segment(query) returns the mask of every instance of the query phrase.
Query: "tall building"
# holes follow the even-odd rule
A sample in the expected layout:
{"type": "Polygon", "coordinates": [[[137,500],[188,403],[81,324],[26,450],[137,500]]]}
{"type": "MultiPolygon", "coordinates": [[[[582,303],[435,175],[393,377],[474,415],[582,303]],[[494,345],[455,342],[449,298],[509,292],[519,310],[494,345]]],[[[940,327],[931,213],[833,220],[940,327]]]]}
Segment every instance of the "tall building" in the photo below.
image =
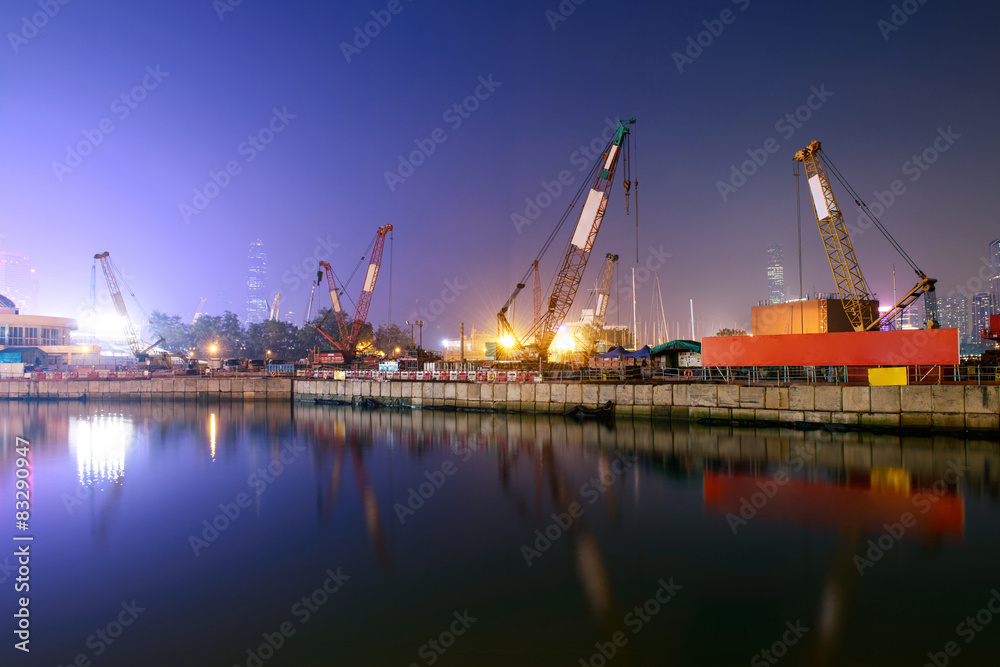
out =
{"type": "Polygon", "coordinates": [[[29,256],[0,250],[0,293],[14,301],[22,314],[31,314],[37,287],[34,277],[34,271],[31,267],[29,256]]]}
{"type": "Polygon", "coordinates": [[[987,292],[981,292],[975,294],[972,300],[971,325],[973,342],[981,342],[981,331],[989,328],[989,315],[991,312],[991,294],[987,292]]]}
{"type": "Polygon", "coordinates": [[[779,304],[785,302],[784,280],[783,269],[783,247],[779,244],[775,244],[767,248],[768,263],[767,266],[768,296],[767,301],[772,304],[779,304]]]}
{"type": "Polygon", "coordinates": [[[946,296],[939,299],[939,315],[940,319],[939,323],[942,328],[953,328],[958,329],[960,337],[966,337],[969,332],[968,303],[965,297],[959,294],[951,296],[946,296]]]}
{"type": "Polygon", "coordinates": [[[248,260],[248,267],[246,279],[247,291],[246,323],[257,323],[266,321],[269,317],[270,307],[268,303],[266,291],[267,269],[267,259],[262,240],[257,239],[250,244],[248,260]]]}
{"type": "Polygon", "coordinates": [[[989,248],[990,268],[991,266],[990,278],[991,314],[1000,314],[1000,238],[991,242],[989,248]]]}

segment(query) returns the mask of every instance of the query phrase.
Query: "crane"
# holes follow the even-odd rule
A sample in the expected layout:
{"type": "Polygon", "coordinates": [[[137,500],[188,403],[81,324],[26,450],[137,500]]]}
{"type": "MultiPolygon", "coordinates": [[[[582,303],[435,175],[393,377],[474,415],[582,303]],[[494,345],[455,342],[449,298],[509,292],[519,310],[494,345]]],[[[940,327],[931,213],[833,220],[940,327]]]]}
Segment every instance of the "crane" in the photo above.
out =
{"type": "Polygon", "coordinates": [[[281,294],[279,291],[275,296],[272,303],[269,316],[269,320],[274,322],[278,321],[280,312],[280,302],[281,294]]]}
{"type": "Polygon", "coordinates": [[[541,318],[542,292],[538,261],[537,259],[533,261],[534,286],[533,287],[533,306],[534,310],[533,315],[533,326],[536,325],[541,318]]]}
{"type": "Polygon", "coordinates": [[[605,323],[608,304],[609,303],[615,268],[619,259],[618,255],[608,253],[602,274],[598,284],[597,297],[594,319],[594,328],[599,331],[603,329],[605,323]]]}
{"type": "MultiPolygon", "coordinates": [[[[573,302],[596,237],[602,223],[623,144],[630,135],[629,126],[636,122],[634,118],[627,121],[619,121],[619,126],[606,148],[590,172],[594,176],[560,267],[545,311],[524,337],[524,341],[533,334],[535,340],[529,351],[537,354],[540,364],[547,358],[548,351],[573,302]]],[[[498,343],[504,356],[525,357],[530,348],[516,335],[506,316],[509,309],[526,283],[527,273],[498,313],[498,343]]],[[[539,257],[546,251],[576,202],[575,199],[541,250],[539,257]]],[[[624,188],[628,192],[630,184],[627,180],[624,188]]]]}
{"type": "Polygon", "coordinates": [[[365,325],[382,258],[385,236],[393,230],[393,225],[389,224],[379,227],[370,247],[369,262],[361,292],[356,305],[355,316],[348,327],[340,302],[339,294],[334,282],[332,270],[327,262],[320,263],[327,272],[328,284],[334,311],[341,337],[339,342],[317,325],[313,327],[335,347],[343,353],[345,363],[350,363],[356,355],[358,341],[365,325]]]}
{"type": "Polygon", "coordinates": [[[833,274],[847,315],[854,330],[859,332],[877,330],[886,323],[891,321],[924,293],[929,319],[926,328],[939,328],[935,287],[936,280],[926,276],[893,238],[841,176],[832,163],[822,150],[820,142],[814,141],[795,154],[794,160],[803,163],[812,198],[815,216],[833,274]],[[875,310],[875,302],[858,264],[841,211],[835,199],[827,173],[826,165],[866,214],[913,269],[919,278],[919,282],[887,312],[879,318],[875,310]]]}
{"type": "Polygon", "coordinates": [[[165,341],[161,336],[155,343],[148,345],[142,341],[137,334],[129,316],[115,274],[117,270],[111,262],[109,251],[99,254],[95,254],[94,259],[100,261],[106,278],[112,300],[121,319],[127,344],[139,363],[149,363],[149,351],[165,341]]]}
{"type": "Polygon", "coordinates": [[[316,288],[322,280],[323,273],[321,269],[317,271],[316,280],[312,282],[311,290],[307,310],[305,316],[304,323],[309,324],[311,316],[315,293],[316,288]]]}
{"type": "Polygon", "coordinates": [[[201,315],[202,311],[204,305],[208,298],[202,297],[198,306],[194,314],[191,324],[193,326],[201,315]]]}

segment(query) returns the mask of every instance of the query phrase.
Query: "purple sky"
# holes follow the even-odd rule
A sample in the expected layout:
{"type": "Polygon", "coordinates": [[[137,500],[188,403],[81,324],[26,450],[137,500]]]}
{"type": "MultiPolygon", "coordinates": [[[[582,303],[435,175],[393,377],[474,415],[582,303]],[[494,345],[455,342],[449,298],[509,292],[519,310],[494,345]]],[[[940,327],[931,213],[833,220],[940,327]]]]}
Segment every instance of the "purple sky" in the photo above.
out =
{"type": "MultiPolygon", "coordinates": [[[[401,324],[422,309],[429,340],[457,336],[458,323],[494,330],[496,311],[522,276],[583,178],[573,153],[601,133],[606,118],[635,117],[640,216],[640,266],[656,251],[672,254],[658,270],[668,321],[688,321],[688,299],[695,299],[696,316],[721,326],[748,322],[750,306],[766,296],[766,246],[784,244],[788,293],[797,293],[793,153],[815,138],[871,207],[896,179],[905,187],[881,219],[945,295],[974,278],[988,243],[1000,235],[992,201],[991,149],[998,143],[997,7],[984,3],[898,2],[915,13],[895,15],[890,2],[766,3],[755,0],[662,3],[589,0],[563,18],[559,1],[484,3],[413,0],[336,3],[247,0],[219,15],[227,0],[128,3],[105,0],[11,0],[3,4],[0,192],[2,249],[29,254],[40,278],[40,312],[74,317],[87,299],[92,256],[109,250],[144,307],[190,317],[203,296],[208,313],[218,314],[223,291],[243,314],[248,243],[260,236],[269,254],[269,287],[301,319],[309,294],[308,282],[295,276],[314,273],[316,252],[329,259],[342,279],[351,272],[379,225],[392,223],[392,317],[401,324]],[[564,169],[574,181],[531,225],[518,230],[511,220],[564,169]],[[724,201],[718,184],[771,138],[778,150],[724,201]],[[385,173],[439,129],[433,153],[403,181],[388,185],[385,173]],[[391,21],[361,48],[345,49],[374,13],[391,21]],[[218,194],[195,214],[196,194],[229,166],[218,194]],[[478,90],[482,98],[467,119],[446,111],[478,90]],[[815,108],[798,129],[780,120],[811,100],[815,108]],[[88,136],[100,141],[78,164],[66,152],[88,136]],[[929,148],[936,161],[923,172],[906,163],[929,148]],[[271,142],[256,149],[248,138],[261,132],[271,142]],[[695,56],[679,68],[674,52],[695,56]]],[[[635,265],[634,218],[625,216],[621,185],[616,185],[574,311],[576,317],[608,251],[620,254],[622,277],[635,265]]],[[[888,301],[894,261],[901,294],[916,281],[882,236],[872,229],[854,237],[858,259],[872,288],[888,301]]],[[[804,290],[835,290],[803,184],[804,290]]],[[[389,243],[369,318],[377,324],[388,320],[389,243]]],[[[570,235],[569,225],[541,264],[547,287],[570,235]]],[[[857,221],[855,204],[835,185],[847,221],[857,221]]],[[[640,309],[649,310],[649,283],[638,290],[640,309]]],[[[520,309],[531,311],[529,288],[520,309]]],[[[356,299],[360,279],[348,289],[356,299]]]]}

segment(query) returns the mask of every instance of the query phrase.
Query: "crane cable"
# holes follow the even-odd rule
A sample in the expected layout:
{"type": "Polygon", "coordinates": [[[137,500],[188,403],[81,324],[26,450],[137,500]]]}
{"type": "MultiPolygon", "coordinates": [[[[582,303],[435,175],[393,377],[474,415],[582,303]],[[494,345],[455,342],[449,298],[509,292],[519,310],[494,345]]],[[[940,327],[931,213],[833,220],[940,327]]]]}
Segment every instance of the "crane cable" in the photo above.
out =
{"type": "MultiPolygon", "coordinates": [[[[601,165],[601,161],[597,161],[593,166],[588,174],[587,178],[584,179],[569,205],[563,213],[555,227],[546,240],[541,249],[532,262],[540,260],[544,256],[568,218],[570,213],[575,207],[580,197],[593,181],[601,165]]],[[[533,262],[518,284],[526,284],[533,270],[533,262]]],[[[609,140],[602,153],[607,153],[610,148],[611,140],[609,140]]]]}
{"type": "Polygon", "coordinates": [[[855,190],[850,185],[837,169],[825,152],[821,150],[819,151],[825,164],[854,200],[856,205],[861,209],[882,233],[889,242],[900,254],[903,258],[918,275],[924,275],[917,265],[871,211],[855,190]]]}
{"type": "Polygon", "coordinates": [[[143,316],[143,324],[149,320],[149,316],[126,281],[124,275],[114,262],[110,257],[107,258],[110,263],[115,274],[116,274],[122,285],[124,285],[129,294],[132,298],[135,304],[139,309],[143,316]]]}
{"type": "Polygon", "coordinates": [[[341,291],[348,299],[353,306],[357,308],[356,304],[347,291],[347,287],[354,278],[365,259],[369,256],[378,236],[378,232],[376,232],[369,244],[365,252],[361,257],[346,282],[341,282],[335,271],[334,272],[331,266],[331,270],[337,282],[341,287],[341,291]]]}

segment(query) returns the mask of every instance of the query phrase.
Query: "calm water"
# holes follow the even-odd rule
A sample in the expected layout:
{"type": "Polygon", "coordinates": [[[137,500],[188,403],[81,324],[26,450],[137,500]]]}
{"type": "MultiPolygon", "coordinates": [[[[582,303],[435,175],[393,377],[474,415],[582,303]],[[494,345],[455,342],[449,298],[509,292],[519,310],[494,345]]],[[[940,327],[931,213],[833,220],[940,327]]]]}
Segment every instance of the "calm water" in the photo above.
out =
{"type": "Polygon", "coordinates": [[[924,665],[930,652],[954,665],[995,664],[1000,632],[1000,594],[1000,514],[1000,452],[995,442],[622,422],[609,426],[555,418],[413,411],[364,411],[343,407],[160,404],[0,403],[0,527],[0,614],[5,620],[2,665],[401,665],[924,665]],[[15,435],[29,438],[32,455],[30,655],[14,649],[12,613],[17,609],[14,511],[15,435]]]}

